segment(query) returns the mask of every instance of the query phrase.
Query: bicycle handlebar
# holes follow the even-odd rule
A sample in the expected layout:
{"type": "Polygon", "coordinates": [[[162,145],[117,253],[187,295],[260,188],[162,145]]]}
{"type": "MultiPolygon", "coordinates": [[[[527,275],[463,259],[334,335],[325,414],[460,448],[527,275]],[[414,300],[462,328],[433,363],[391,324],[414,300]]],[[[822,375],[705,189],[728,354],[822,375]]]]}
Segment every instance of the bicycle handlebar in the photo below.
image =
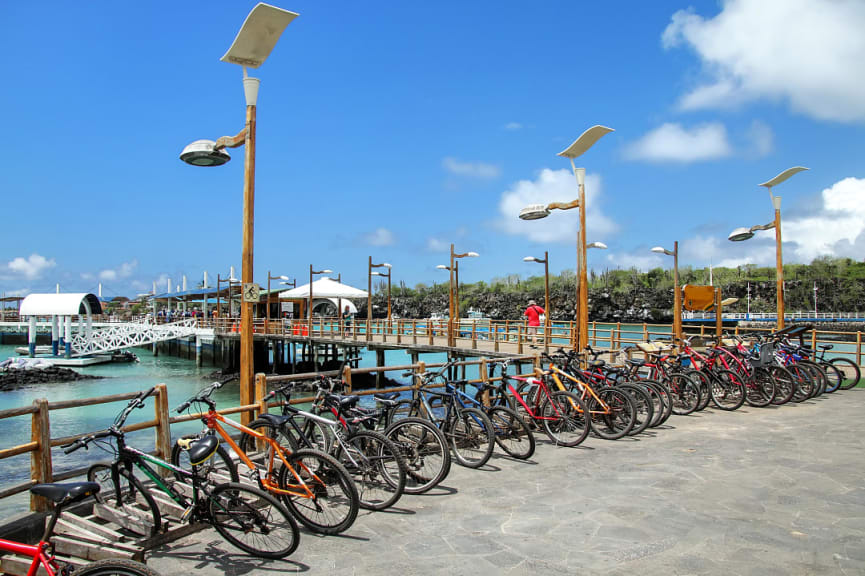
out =
{"type": "Polygon", "coordinates": [[[197,402],[205,402],[212,407],[216,407],[209,398],[213,391],[222,387],[224,383],[216,381],[211,384],[211,385],[201,390],[195,395],[182,403],[181,405],[176,408],[176,413],[181,413],[187,410],[192,403],[197,402]]]}

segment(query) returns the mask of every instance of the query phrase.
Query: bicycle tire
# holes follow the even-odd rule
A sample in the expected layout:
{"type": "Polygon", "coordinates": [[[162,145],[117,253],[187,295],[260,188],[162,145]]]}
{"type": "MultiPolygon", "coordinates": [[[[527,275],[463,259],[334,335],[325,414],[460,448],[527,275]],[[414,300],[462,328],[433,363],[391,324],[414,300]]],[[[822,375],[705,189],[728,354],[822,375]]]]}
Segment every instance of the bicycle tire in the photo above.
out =
{"type": "MultiPolygon", "coordinates": [[[[515,389],[517,393],[523,400],[529,408],[539,413],[541,408],[536,404],[535,400],[540,388],[539,385],[526,381],[522,381],[515,389]]],[[[532,415],[519,401],[515,396],[511,395],[511,400],[513,403],[513,407],[516,412],[529,426],[531,430],[538,429],[538,423],[532,415]]]]}
{"type": "Polygon", "coordinates": [[[598,437],[608,440],[618,440],[627,435],[633,427],[636,417],[633,403],[629,395],[623,391],[613,388],[605,388],[595,392],[602,402],[606,404],[611,412],[597,413],[601,406],[598,400],[591,398],[588,403],[591,414],[591,424],[592,430],[598,437]]]}
{"type": "Polygon", "coordinates": [[[635,409],[635,423],[628,435],[634,436],[639,434],[646,430],[654,417],[654,406],[650,393],[634,384],[620,384],[616,387],[623,390],[631,396],[635,409]]]}
{"type": "Polygon", "coordinates": [[[657,427],[663,425],[672,416],[672,398],[667,388],[661,382],[654,380],[647,379],[640,382],[653,389],[660,399],[662,403],[662,408],[659,412],[657,421],[652,424],[651,427],[657,427]]]}
{"type": "Polygon", "coordinates": [[[360,507],[371,510],[382,510],[393,506],[403,494],[406,482],[406,464],[396,445],[382,434],[368,430],[358,430],[342,440],[343,445],[336,443],[333,455],[345,468],[352,477],[358,492],[360,507]]]}
{"type": "Polygon", "coordinates": [[[127,559],[115,558],[109,558],[96,561],[77,568],[71,573],[75,576],[161,576],[160,573],[139,562],[127,559]]]}
{"type": "Polygon", "coordinates": [[[688,415],[694,412],[699,405],[701,400],[699,387],[689,377],[684,374],[672,374],[669,379],[669,388],[673,402],[672,413],[681,416],[688,415]]]}
{"type": "Polygon", "coordinates": [[[788,403],[792,398],[795,393],[796,387],[796,379],[785,367],[779,366],[771,366],[770,368],[775,384],[775,395],[772,400],[772,405],[782,405],[788,403]]]}
{"type": "Polygon", "coordinates": [[[814,389],[814,382],[810,372],[805,368],[796,364],[792,364],[785,366],[793,376],[796,383],[796,390],[791,400],[793,403],[801,403],[812,396],[814,389]]]}
{"type": "Polygon", "coordinates": [[[119,468],[117,482],[120,483],[118,501],[118,491],[112,476],[112,466],[104,464],[94,464],[87,470],[87,480],[100,484],[100,490],[94,496],[97,502],[105,506],[117,509],[127,516],[139,519],[143,525],[150,521],[152,525],[151,529],[142,531],[144,536],[153,536],[161,532],[161,512],[152,496],[143,486],[139,480],[127,468],[119,468]]]}
{"type": "MultiPolygon", "coordinates": [[[[269,420],[265,419],[256,419],[248,424],[249,428],[273,440],[286,451],[290,453],[299,449],[298,443],[293,434],[289,434],[269,420]]],[[[270,444],[263,442],[259,446],[256,437],[250,434],[243,433],[238,442],[238,446],[251,461],[266,470],[270,461],[272,448],[270,444]]],[[[274,465],[280,464],[279,457],[275,456],[274,465]]]]}
{"type": "Polygon", "coordinates": [[[815,398],[822,395],[827,385],[827,378],[825,373],[819,365],[812,361],[807,359],[802,359],[796,363],[801,366],[810,373],[813,383],[813,389],[809,398],[815,398]]]}
{"type": "MultiPolygon", "coordinates": [[[[239,475],[237,469],[237,465],[231,457],[229,451],[220,443],[214,455],[205,462],[195,468],[197,473],[203,478],[209,477],[211,473],[218,473],[227,474],[231,482],[239,482],[239,475]]],[[[194,468],[189,461],[187,451],[182,449],[176,441],[172,447],[170,458],[170,463],[184,470],[190,471],[194,468]]],[[[175,471],[174,475],[177,480],[183,482],[188,481],[188,477],[175,471]]],[[[184,439],[201,437],[200,433],[193,435],[186,435],[182,437],[184,439]]]]}
{"type": "Polygon", "coordinates": [[[445,430],[445,435],[451,447],[453,456],[459,464],[465,467],[474,469],[479,468],[486,464],[492,455],[495,445],[495,435],[492,424],[489,418],[483,411],[473,408],[460,408],[447,423],[445,430]]]}
{"type": "Polygon", "coordinates": [[[744,404],[746,395],[744,383],[738,375],[728,370],[716,370],[712,372],[713,384],[711,390],[713,402],[717,408],[727,411],[733,411],[738,409],[744,404]]]}
{"type": "Polygon", "coordinates": [[[574,393],[563,391],[554,391],[543,401],[539,410],[542,417],[542,426],[547,435],[554,444],[569,447],[577,446],[585,440],[591,428],[588,409],[583,401],[574,393]]]}
{"type": "Polygon", "coordinates": [[[666,408],[664,400],[660,392],[654,387],[643,381],[637,380],[631,380],[625,383],[626,384],[636,386],[647,393],[652,402],[652,417],[648,424],[648,427],[655,427],[662,417],[666,408]]]}
{"type": "MultiPolygon", "coordinates": [[[[487,389],[488,397],[488,407],[494,407],[499,406],[514,409],[512,398],[507,392],[505,388],[499,387],[487,389]]],[[[484,391],[477,391],[474,397],[475,401],[480,404],[484,404],[484,391]]]]}
{"type": "Polygon", "coordinates": [[[331,535],[340,533],[348,529],[356,519],[359,507],[359,498],[357,489],[347,470],[334,457],[316,450],[302,449],[286,456],[289,466],[280,467],[278,475],[279,489],[284,490],[298,490],[294,474],[289,476],[291,468],[313,493],[313,498],[292,494],[282,494],[282,499],[296,519],[314,532],[331,535]]]}
{"type": "Polygon", "coordinates": [[[514,458],[521,459],[528,459],[533,455],[536,446],[534,436],[525,421],[513,409],[500,405],[488,408],[488,415],[495,433],[495,442],[505,453],[514,458]]]}
{"type": "Polygon", "coordinates": [[[211,524],[224,539],[245,552],[257,557],[272,559],[283,558],[293,553],[299,544],[300,536],[298,525],[285,506],[269,493],[254,487],[236,483],[224,483],[217,486],[207,495],[209,502],[208,510],[211,524]],[[271,542],[266,548],[262,545],[266,539],[271,542]]]}
{"type": "Polygon", "coordinates": [[[855,387],[859,384],[861,377],[861,371],[858,365],[848,358],[833,358],[828,361],[837,367],[845,377],[840,387],[841,390],[848,390],[855,387]]]}
{"type": "Polygon", "coordinates": [[[400,400],[388,411],[386,425],[389,426],[394,422],[411,417],[416,417],[417,407],[415,402],[410,400],[400,400]]]}
{"type": "Polygon", "coordinates": [[[387,438],[396,444],[407,466],[406,485],[403,492],[410,494],[421,494],[435,487],[448,476],[451,465],[450,451],[445,436],[434,424],[419,418],[406,418],[397,421],[388,426],[384,433],[387,438]]]}
{"type": "Polygon", "coordinates": [[[696,411],[702,411],[706,409],[711,402],[711,381],[710,377],[700,370],[691,369],[685,372],[688,376],[699,388],[701,396],[699,405],[697,407],[696,411]]]}
{"type": "Polygon", "coordinates": [[[828,393],[833,393],[839,389],[844,381],[844,375],[840,369],[830,362],[821,362],[820,365],[826,374],[827,378],[827,386],[825,392],[828,393]]]}
{"type": "Polygon", "coordinates": [[[752,379],[746,383],[746,401],[750,406],[757,407],[765,407],[771,405],[773,399],[775,395],[776,384],[773,375],[769,369],[762,367],[754,368],[754,373],[752,379]]]}

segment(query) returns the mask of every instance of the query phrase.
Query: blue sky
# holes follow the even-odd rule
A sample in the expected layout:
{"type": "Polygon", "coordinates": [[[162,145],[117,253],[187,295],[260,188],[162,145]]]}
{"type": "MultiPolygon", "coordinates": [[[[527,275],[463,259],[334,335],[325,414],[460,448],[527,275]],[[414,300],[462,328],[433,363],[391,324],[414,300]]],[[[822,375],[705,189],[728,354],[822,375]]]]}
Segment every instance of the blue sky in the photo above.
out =
{"type": "MultiPolygon", "coordinates": [[[[394,280],[409,284],[447,280],[436,264],[446,263],[449,247],[482,254],[460,268],[465,282],[541,271],[521,258],[548,250],[554,272],[575,266],[576,210],[533,222],[517,221],[516,212],[526,203],[573,199],[577,189],[567,161],[555,155],[586,129],[598,123],[616,129],[578,160],[587,170],[588,240],[607,243],[608,251],[590,251],[590,268],[668,266],[670,261],[647,250],[679,240],[682,264],[697,266],[774,262],[773,232],[736,245],[725,239],[731,229],[772,220],[769,196],[758,184],[797,164],[810,168],[775,189],[784,199],[785,262],[806,261],[823,254],[861,258],[865,247],[865,133],[865,39],[865,3],[806,0],[546,2],[294,2],[278,6],[300,13],[255,76],[260,78],[255,217],[255,279],[264,285],[268,270],[305,281],[309,264],[341,272],[344,282],[365,285],[367,256],[393,263],[394,280]]],[[[204,169],[182,164],[177,155],[188,141],[237,133],[243,128],[244,108],[240,67],[219,61],[255,2],[187,3],[46,2],[0,3],[0,39],[6,78],[0,99],[4,115],[0,178],[5,206],[0,259],[0,288],[8,294],[47,291],[94,291],[101,279],[105,295],[131,295],[186,275],[190,285],[241,265],[243,149],[224,167],[204,169]]]]}

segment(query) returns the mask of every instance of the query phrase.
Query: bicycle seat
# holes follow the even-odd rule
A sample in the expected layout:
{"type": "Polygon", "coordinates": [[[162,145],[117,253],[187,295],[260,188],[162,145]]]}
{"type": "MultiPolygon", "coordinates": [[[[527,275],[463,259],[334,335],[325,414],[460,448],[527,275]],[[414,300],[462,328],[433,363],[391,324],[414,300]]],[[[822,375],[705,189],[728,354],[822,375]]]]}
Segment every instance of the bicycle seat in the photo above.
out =
{"type": "Polygon", "coordinates": [[[331,404],[341,409],[350,409],[357,405],[360,396],[354,395],[328,395],[327,401],[331,404]]]}
{"type": "Polygon", "coordinates": [[[627,363],[632,366],[642,366],[646,364],[646,361],[643,359],[627,359],[626,362],[627,363]]]}
{"type": "Polygon", "coordinates": [[[823,350],[830,350],[834,348],[834,346],[830,344],[826,345],[820,345],[817,347],[823,350]]]}
{"type": "Polygon", "coordinates": [[[30,488],[30,492],[35,495],[41,496],[55,503],[70,502],[76,501],[92,495],[98,493],[100,489],[100,485],[95,482],[77,482],[75,483],[54,483],[38,484],[30,488]]]}
{"type": "Polygon", "coordinates": [[[601,359],[593,359],[589,364],[590,366],[594,368],[598,368],[602,367],[606,365],[605,361],[601,359]]]}
{"type": "Polygon", "coordinates": [[[373,395],[376,400],[386,405],[394,405],[399,401],[400,395],[398,392],[392,392],[390,393],[377,393],[373,395]]]}
{"type": "Polygon", "coordinates": [[[177,442],[181,449],[187,451],[190,462],[193,466],[197,466],[203,463],[211,457],[216,451],[220,441],[214,436],[208,435],[198,439],[193,438],[183,439],[179,439],[177,442]]]}

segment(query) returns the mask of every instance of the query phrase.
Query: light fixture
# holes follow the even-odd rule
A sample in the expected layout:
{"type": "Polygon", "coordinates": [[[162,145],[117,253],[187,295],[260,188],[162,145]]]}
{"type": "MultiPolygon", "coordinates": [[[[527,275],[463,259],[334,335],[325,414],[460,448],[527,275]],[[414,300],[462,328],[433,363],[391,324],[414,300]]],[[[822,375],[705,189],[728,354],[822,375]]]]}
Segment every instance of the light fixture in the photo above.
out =
{"type": "Polygon", "coordinates": [[[215,149],[216,141],[205,139],[201,139],[191,143],[184,148],[180,156],[181,160],[191,165],[207,167],[214,166],[220,166],[231,160],[230,155],[223,149],[215,149]]]}

